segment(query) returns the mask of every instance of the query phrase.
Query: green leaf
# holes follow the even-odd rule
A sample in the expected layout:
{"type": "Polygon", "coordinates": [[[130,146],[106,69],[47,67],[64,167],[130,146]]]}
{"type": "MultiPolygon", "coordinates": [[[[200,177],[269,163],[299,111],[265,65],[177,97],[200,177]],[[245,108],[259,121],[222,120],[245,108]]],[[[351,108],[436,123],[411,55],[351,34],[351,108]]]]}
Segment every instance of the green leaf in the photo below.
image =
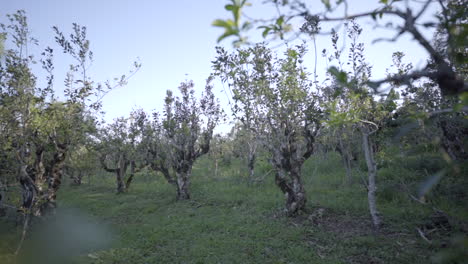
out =
{"type": "Polygon", "coordinates": [[[385,5],[388,4],[388,0],[381,0],[378,2],[385,4],[385,5]]]}
{"type": "Polygon", "coordinates": [[[264,31],[262,33],[263,38],[266,38],[269,33],[269,32],[273,29],[267,26],[263,26],[258,28],[264,28],[264,31]]]}
{"type": "Polygon", "coordinates": [[[281,27],[284,21],[284,16],[280,16],[276,21],[276,25],[280,26],[281,27]]]}
{"type": "Polygon", "coordinates": [[[212,22],[212,26],[228,28],[232,28],[232,27],[234,24],[232,20],[228,19],[229,20],[216,19],[216,20],[212,22]]]}
{"type": "Polygon", "coordinates": [[[225,4],[225,9],[229,11],[230,11],[234,10],[235,6],[230,4],[226,5],[225,4]]]}

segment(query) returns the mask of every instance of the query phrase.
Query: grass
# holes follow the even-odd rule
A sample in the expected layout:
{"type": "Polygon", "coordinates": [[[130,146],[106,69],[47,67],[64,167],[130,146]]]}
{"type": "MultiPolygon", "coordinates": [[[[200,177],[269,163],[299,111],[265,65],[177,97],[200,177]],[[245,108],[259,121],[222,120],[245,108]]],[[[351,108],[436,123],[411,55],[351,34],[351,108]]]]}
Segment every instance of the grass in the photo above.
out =
{"type": "MultiPolygon", "coordinates": [[[[372,229],[367,209],[366,190],[360,183],[359,170],[354,171],[355,183],[350,186],[344,185],[344,173],[338,156],[332,155],[326,158],[313,158],[305,164],[303,171],[308,200],[307,211],[295,218],[287,218],[282,213],[284,198],[274,183],[272,174],[267,175],[262,183],[250,184],[245,179],[246,172],[238,160],[221,168],[218,177],[213,176],[214,169],[209,159],[202,159],[195,165],[191,188],[193,200],[187,201],[176,201],[174,188],[165,182],[161,176],[139,174],[128,193],[116,196],[114,178],[110,175],[96,176],[92,185],[72,186],[64,185],[59,194],[60,205],[59,220],[51,224],[38,223],[38,229],[30,234],[24,248],[23,261],[34,263],[108,263],[308,263],[429,263],[437,257],[443,246],[450,248],[450,238],[455,231],[446,232],[438,231],[431,234],[432,244],[428,244],[418,234],[415,228],[424,226],[433,212],[431,208],[412,201],[400,193],[379,197],[379,206],[384,218],[385,226],[379,233],[372,229]]],[[[20,228],[11,221],[2,220],[0,227],[0,263],[13,263],[12,250],[18,241],[20,228]]],[[[271,170],[265,162],[260,161],[256,173],[261,176],[271,170]]],[[[445,208],[452,208],[451,204],[442,199],[440,205],[445,208]]],[[[460,216],[463,221],[467,220],[462,212],[460,216]]]]}

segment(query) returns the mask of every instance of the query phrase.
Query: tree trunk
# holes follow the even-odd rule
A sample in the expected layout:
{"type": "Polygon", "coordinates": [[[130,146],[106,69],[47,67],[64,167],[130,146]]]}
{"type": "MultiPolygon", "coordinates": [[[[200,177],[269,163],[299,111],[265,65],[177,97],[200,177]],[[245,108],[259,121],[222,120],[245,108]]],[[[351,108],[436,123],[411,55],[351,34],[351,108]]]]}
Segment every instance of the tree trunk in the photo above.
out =
{"type": "Polygon", "coordinates": [[[0,217],[3,217],[6,213],[6,211],[4,207],[3,206],[3,200],[5,199],[4,188],[3,183],[2,185],[2,181],[0,178],[0,217]]]}
{"type": "Polygon", "coordinates": [[[75,184],[77,185],[81,185],[82,183],[83,173],[80,169],[80,171],[78,171],[78,175],[75,180],[75,184]]]}
{"type": "Polygon", "coordinates": [[[125,185],[125,189],[128,190],[133,180],[136,170],[136,165],[135,161],[131,161],[130,166],[130,174],[126,181],[125,185]]]}
{"type": "Polygon", "coordinates": [[[71,170],[70,175],[70,177],[73,181],[72,185],[80,185],[82,184],[82,180],[83,174],[81,170],[77,171],[73,170],[71,170]]]}
{"type": "Polygon", "coordinates": [[[123,180],[122,173],[121,175],[121,170],[117,170],[116,173],[116,179],[117,189],[116,189],[118,194],[126,192],[125,191],[125,184],[123,180]]]}
{"type": "Polygon", "coordinates": [[[177,200],[186,200],[190,199],[189,187],[190,181],[191,172],[191,168],[186,171],[181,170],[181,171],[176,172],[177,188],[177,200]]]}
{"type": "Polygon", "coordinates": [[[253,142],[249,142],[248,164],[249,175],[249,179],[252,183],[254,180],[254,168],[256,159],[256,155],[257,143],[253,142]]]}
{"type": "Polygon", "coordinates": [[[219,159],[215,158],[215,178],[219,177],[218,176],[218,160],[219,159]]]}
{"type": "Polygon", "coordinates": [[[361,128],[362,137],[363,143],[363,148],[365,156],[367,166],[368,170],[368,200],[369,208],[372,220],[375,228],[379,228],[382,224],[376,204],[376,181],[377,167],[374,159],[374,155],[371,144],[368,129],[366,128],[361,128]]]}
{"type": "Polygon", "coordinates": [[[306,200],[305,191],[301,180],[300,173],[300,167],[297,167],[288,172],[285,169],[279,168],[276,169],[276,174],[275,181],[278,186],[284,194],[286,199],[286,207],[285,209],[288,216],[293,216],[297,214],[301,210],[305,209],[306,200]]]}
{"type": "Polygon", "coordinates": [[[55,210],[56,206],[56,198],[57,192],[61,184],[61,180],[63,175],[63,167],[64,169],[67,147],[65,144],[57,144],[56,148],[56,152],[54,155],[53,161],[51,169],[51,173],[49,176],[49,182],[47,198],[47,205],[46,209],[55,210]]]}
{"type": "Polygon", "coordinates": [[[438,122],[438,124],[442,131],[443,136],[441,142],[444,149],[452,160],[465,160],[468,158],[468,154],[464,148],[463,137],[468,131],[467,129],[463,129],[461,124],[457,124],[451,120],[442,120],[438,122]]]}
{"type": "Polygon", "coordinates": [[[342,138],[340,136],[339,141],[340,149],[339,153],[340,153],[342,158],[346,173],[346,180],[348,185],[352,183],[352,174],[351,161],[350,154],[348,150],[344,145],[342,138]]]}
{"type": "Polygon", "coordinates": [[[124,180],[127,168],[127,164],[128,165],[124,154],[120,154],[118,164],[118,166],[115,171],[116,173],[117,192],[118,194],[123,193],[126,191],[126,186],[124,180]]]}
{"type": "Polygon", "coordinates": [[[37,193],[37,189],[33,181],[29,175],[27,171],[27,165],[25,164],[21,164],[19,170],[19,181],[21,186],[22,192],[22,203],[21,208],[24,210],[28,210],[32,209],[36,200],[37,193]]]}
{"type": "Polygon", "coordinates": [[[34,203],[31,208],[33,212],[32,212],[34,216],[39,216],[43,215],[43,212],[47,204],[47,194],[44,189],[44,187],[46,180],[46,171],[44,166],[43,161],[44,148],[40,145],[36,145],[36,153],[34,164],[34,170],[30,173],[30,177],[33,179],[36,190],[36,194],[33,203],[34,203]]]}

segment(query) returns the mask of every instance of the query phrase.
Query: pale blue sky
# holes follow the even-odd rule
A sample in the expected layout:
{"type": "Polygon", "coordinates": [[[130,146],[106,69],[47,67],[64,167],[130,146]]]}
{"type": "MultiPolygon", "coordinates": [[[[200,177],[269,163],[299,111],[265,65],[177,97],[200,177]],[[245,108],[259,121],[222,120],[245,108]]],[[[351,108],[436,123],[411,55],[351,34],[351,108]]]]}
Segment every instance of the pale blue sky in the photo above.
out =
{"type": "MultiPolygon", "coordinates": [[[[27,12],[30,28],[42,47],[53,44],[53,34],[51,27],[55,25],[65,32],[70,32],[71,24],[75,22],[88,28],[88,35],[94,55],[94,63],[90,70],[95,81],[103,81],[126,73],[131,67],[134,60],[139,57],[143,67],[129,82],[127,86],[113,91],[104,98],[103,108],[107,113],[105,118],[108,122],[119,116],[127,116],[131,109],[140,106],[149,112],[153,109],[161,110],[166,89],[176,90],[180,82],[186,79],[193,79],[198,90],[203,90],[204,81],[211,72],[211,63],[215,55],[216,39],[223,31],[210,25],[213,20],[219,18],[228,18],[229,14],[222,8],[228,1],[218,0],[100,0],[0,0],[0,22],[6,22],[5,15],[22,8],[27,12]]],[[[371,40],[379,36],[389,36],[394,32],[374,31],[367,25],[369,20],[358,21],[364,26],[364,41],[368,43],[366,56],[374,67],[374,77],[384,77],[385,70],[391,63],[391,56],[394,51],[403,51],[408,54],[407,61],[411,61],[414,65],[422,67],[427,57],[426,52],[406,36],[396,43],[382,43],[370,46],[371,40]]],[[[349,0],[351,12],[369,10],[376,7],[377,0],[349,0]]],[[[251,16],[270,16],[274,11],[261,5],[262,0],[251,0],[254,7],[245,11],[251,16]]],[[[67,64],[61,55],[57,53],[55,89],[60,89],[67,64]]],[[[318,41],[318,51],[330,47],[329,37],[320,37],[318,41]]],[[[228,108],[225,94],[221,92],[222,87],[216,87],[217,93],[225,108],[228,108]]],[[[324,10],[320,0],[314,0],[317,12],[324,10]]],[[[319,58],[318,72],[323,73],[325,69],[323,61],[319,58]]],[[[220,44],[230,48],[232,40],[228,39],[220,44]]],[[[309,69],[313,69],[313,61],[310,60],[309,69]]],[[[434,13],[435,7],[428,13],[434,13]]],[[[432,36],[428,31],[427,36],[432,36]]]]}

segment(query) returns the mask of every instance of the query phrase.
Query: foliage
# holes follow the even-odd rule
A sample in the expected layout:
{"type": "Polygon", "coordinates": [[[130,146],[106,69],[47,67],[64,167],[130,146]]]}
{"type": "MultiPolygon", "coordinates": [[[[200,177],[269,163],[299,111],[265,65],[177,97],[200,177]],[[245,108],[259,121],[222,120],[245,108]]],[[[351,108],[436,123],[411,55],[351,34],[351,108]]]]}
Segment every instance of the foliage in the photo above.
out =
{"type": "Polygon", "coordinates": [[[285,54],[285,58],[278,59],[261,43],[252,48],[241,50],[229,55],[223,48],[218,48],[218,56],[213,65],[216,74],[220,76],[222,80],[228,83],[234,94],[235,105],[233,110],[235,115],[242,121],[245,119],[250,120],[256,125],[245,126],[254,132],[263,146],[270,153],[270,160],[275,169],[277,183],[287,198],[286,209],[288,214],[294,215],[305,206],[305,195],[302,188],[300,166],[312,155],[314,140],[319,128],[320,109],[317,104],[315,94],[311,91],[312,85],[302,64],[306,50],[304,46],[299,46],[295,49],[288,49],[285,54]]]}
{"type": "Polygon", "coordinates": [[[204,92],[198,102],[195,97],[194,83],[191,81],[184,82],[178,87],[182,97],[175,97],[170,89],[167,91],[167,95],[165,99],[165,107],[164,118],[162,122],[165,136],[168,141],[168,148],[170,163],[172,168],[175,173],[178,199],[190,199],[189,189],[191,171],[194,163],[197,159],[209,151],[214,129],[219,122],[223,114],[219,104],[214,95],[211,83],[213,77],[208,77],[204,92]]]}

